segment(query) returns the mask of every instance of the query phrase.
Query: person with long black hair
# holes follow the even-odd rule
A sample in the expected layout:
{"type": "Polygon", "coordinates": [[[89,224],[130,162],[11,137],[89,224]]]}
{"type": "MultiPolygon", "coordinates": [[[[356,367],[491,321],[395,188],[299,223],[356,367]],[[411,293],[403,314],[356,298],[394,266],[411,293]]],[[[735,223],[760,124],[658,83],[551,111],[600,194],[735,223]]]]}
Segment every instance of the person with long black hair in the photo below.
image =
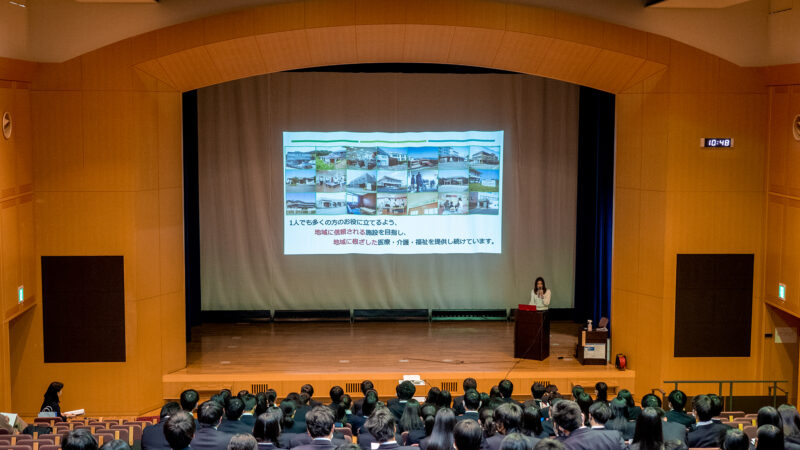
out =
{"type": "Polygon", "coordinates": [[[633,438],[635,431],[635,424],[628,421],[628,414],[629,410],[625,400],[620,398],[614,398],[609,404],[612,414],[611,419],[605,423],[605,428],[611,430],[618,430],[622,435],[624,440],[628,441],[633,438]]]}
{"type": "Polygon", "coordinates": [[[757,437],[756,450],[785,450],[785,444],[783,434],[780,428],[770,424],[766,424],[759,427],[757,431],[757,437]]]}
{"type": "Polygon", "coordinates": [[[281,424],[283,417],[281,410],[272,410],[268,412],[260,414],[257,418],[252,433],[258,444],[259,450],[273,450],[277,448],[288,448],[281,442],[281,424]]]}
{"type": "Polygon", "coordinates": [[[442,408],[437,411],[433,428],[430,436],[422,440],[419,445],[421,450],[453,450],[453,443],[454,441],[453,432],[456,422],[454,411],[448,408],[442,408]]]}
{"type": "Polygon", "coordinates": [[[61,414],[60,399],[64,387],[63,383],[56,381],[50,383],[45,393],[43,402],[40,408],[40,412],[53,413],[64,421],[69,415],[61,414]]]}
{"type": "Polygon", "coordinates": [[[537,310],[543,311],[548,309],[551,301],[551,290],[547,288],[544,279],[541,277],[536,277],[535,284],[531,292],[530,305],[536,306],[537,310]]]}
{"type": "Polygon", "coordinates": [[[400,433],[406,432],[408,433],[405,445],[418,444],[426,436],[425,431],[425,425],[421,417],[420,405],[417,400],[411,399],[406,404],[403,414],[400,419],[397,426],[397,432],[400,433]]]}
{"type": "Polygon", "coordinates": [[[661,421],[658,413],[654,407],[646,407],[642,412],[636,422],[634,435],[630,450],[664,450],[665,446],[661,421]]]}

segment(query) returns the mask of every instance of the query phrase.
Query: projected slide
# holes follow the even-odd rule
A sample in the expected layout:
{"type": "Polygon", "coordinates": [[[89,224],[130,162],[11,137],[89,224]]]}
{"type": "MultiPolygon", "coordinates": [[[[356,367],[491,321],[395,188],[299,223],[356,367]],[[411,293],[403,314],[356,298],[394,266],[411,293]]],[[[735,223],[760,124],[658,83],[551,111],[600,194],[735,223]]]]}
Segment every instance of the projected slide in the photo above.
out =
{"type": "Polygon", "coordinates": [[[283,132],[284,189],[284,253],[288,255],[361,253],[372,254],[501,253],[503,131],[463,131],[456,132],[357,133],[353,132],[283,132]]]}

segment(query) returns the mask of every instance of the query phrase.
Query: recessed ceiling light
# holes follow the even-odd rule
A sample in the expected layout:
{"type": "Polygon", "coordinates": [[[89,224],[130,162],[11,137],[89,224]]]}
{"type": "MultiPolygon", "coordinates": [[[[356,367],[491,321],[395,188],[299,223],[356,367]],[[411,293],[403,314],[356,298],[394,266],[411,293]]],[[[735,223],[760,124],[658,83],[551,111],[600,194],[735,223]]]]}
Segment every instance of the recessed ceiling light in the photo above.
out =
{"type": "Polygon", "coordinates": [[[27,7],[26,2],[27,4],[27,0],[19,0],[15,1],[13,0],[9,0],[9,3],[12,5],[18,6],[24,8],[26,8],[27,7]]]}

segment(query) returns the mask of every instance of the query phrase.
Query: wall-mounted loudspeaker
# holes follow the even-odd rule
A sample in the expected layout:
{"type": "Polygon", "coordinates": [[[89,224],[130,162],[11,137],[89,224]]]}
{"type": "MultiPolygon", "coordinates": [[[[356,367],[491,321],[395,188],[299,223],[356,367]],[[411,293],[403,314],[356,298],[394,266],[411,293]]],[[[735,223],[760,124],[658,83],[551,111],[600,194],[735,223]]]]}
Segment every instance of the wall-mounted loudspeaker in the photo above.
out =
{"type": "Polygon", "coordinates": [[[2,117],[2,131],[3,137],[7,140],[11,138],[12,132],[12,123],[11,116],[9,112],[5,112],[2,117]]]}

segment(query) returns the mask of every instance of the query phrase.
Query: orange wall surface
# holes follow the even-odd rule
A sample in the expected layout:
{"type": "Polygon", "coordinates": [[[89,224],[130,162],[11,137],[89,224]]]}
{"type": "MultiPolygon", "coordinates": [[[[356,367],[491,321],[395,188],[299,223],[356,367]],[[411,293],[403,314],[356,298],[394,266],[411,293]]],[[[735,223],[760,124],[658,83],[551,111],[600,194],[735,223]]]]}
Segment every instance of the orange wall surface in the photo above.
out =
{"type": "MultiPolygon", "coordinates": [[[[617,93],[617,140],[612,287],[613,353],[626,353],[637,376],[635,386],[627,386],[641,395],[673,378],[756,378],[773,376],[766,364],[764,330],[776,320],[766,316],[762,297],[768,254],[787,248],[786,241],[765,243],[765,231],[769,229],[766,184],[770,99],[762,69],[743,69],[709,54],[656,35],[541,8],[483,0],[305,0],[299,0],[214,16],[137,36],[59,64],[41,64],[35,69],[29,95],[33,157],[35,262],[42,255],[124,255],[125,264],[127,362],[102,364],[43,364],[41,310],[35,307],[7,327],[3,364],[11,377],[1,382],[16,412],[33,414],[49,381],[57,379],[65,383],[64,408],[85,408],[92,414],[134,414],[155,408],[161,402],[161,375],[185,366],[181,158],[181,91],[263,73],[321,65],[375,62],[428,62],[484,66],[550,77],[617,93]],[[754,253],[755,259],[751,356],[746,358],[673,358],[675,256],[680,253],[754,253]],[[700,137],[731,136],[736,140],[733,150],[701,150],[700,137]]],[[[40,296],[39,263],[33,273],[34,295],[40,296]]],[[[3,217],[3,228],[23,220],[3,217]]],[[[770,351],[768,356],[784,362],[788,356],[770,351]]],[[[713,388],[701,385],[696,392],[710,392],[713,388]]],[[[8,286],[3,272],[3,299],[8,286]]]]}

